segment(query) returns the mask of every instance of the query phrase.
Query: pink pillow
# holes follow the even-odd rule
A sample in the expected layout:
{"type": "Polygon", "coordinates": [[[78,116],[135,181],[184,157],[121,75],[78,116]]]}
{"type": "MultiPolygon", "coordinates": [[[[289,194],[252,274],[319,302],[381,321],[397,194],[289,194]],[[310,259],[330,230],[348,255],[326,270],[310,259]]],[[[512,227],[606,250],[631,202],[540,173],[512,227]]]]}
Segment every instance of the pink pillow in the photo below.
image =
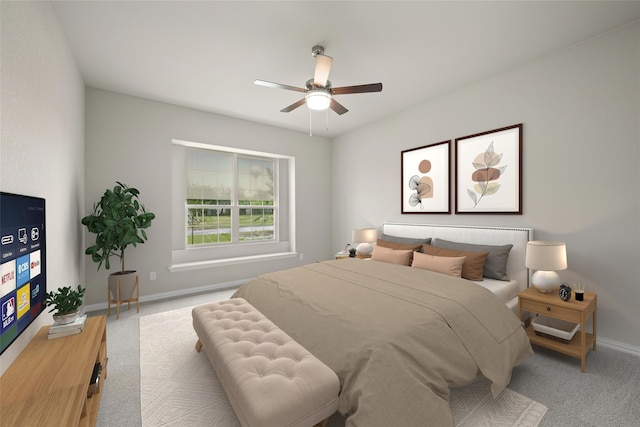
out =
{"type": "Polygon", "coordinates": [[[467,257],[462,267],[461,277],[469,280],[478,281],[482,281],[485,262],[490,252],[473,252],[469,251],[455,250],[427,245],[423,245],[422,253],[442,257],[467,257]]]}
{"type": "Polygon", "coordinates": [[[462,270],[462,266],[466,258],[467,257],[443,257],[415,252],[413,255],[412,267],[419,268],[452,276],[455,277],[461,277],[462,270]]]}
{"type": "Polygon", "coordinates": [[[376,245],[373,250],[371,259],[373,260],[392,263],[404,265],[408,266],[411,265],[412,250],[409,249],[405,250],[398,250],[392,249],[385,247],[376,245]]]}

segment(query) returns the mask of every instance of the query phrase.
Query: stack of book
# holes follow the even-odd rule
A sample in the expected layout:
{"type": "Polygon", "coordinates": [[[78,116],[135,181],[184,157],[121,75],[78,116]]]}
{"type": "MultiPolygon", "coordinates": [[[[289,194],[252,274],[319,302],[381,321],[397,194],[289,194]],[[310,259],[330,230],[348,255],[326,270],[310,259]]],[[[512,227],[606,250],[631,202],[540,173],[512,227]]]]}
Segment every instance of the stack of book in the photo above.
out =
{"type": "Polygon", "coordinates": [[[48,334],[48,339],[52,339],[67,336],[81,333],[84,327],[86,320],[86,315],[81,316],[73,322],[65,324],[55,324],[51,325],[48,334]]]}

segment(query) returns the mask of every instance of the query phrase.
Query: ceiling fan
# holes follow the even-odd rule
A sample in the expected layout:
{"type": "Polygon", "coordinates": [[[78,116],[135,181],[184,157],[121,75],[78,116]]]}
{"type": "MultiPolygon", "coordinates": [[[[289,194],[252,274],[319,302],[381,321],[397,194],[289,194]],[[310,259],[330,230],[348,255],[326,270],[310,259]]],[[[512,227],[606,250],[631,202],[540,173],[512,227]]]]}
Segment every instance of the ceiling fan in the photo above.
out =
{"type": "Polygon", "coordinates": [[[305,88],[301,88],[292,86],[260,80],[254,80],[255,84],[267,87],[283,89],[306,93],[305,97],[298,101],[284,108],[279,111],[287,113],[297,108],[306,103],[309,108],[315,110],[325,110],[329,107],[338,114],[341,115],[349,111],[334,99],[334,95],[354,94],[359,93],[378,92],[382,92],[382,83],[377,83],[333,88],[328,78],[333,60],[334,58],[324,55],[324,46],[315,45],[312,49],[312,55],[316,60],[314,78],[309,80],[305,84],[305,88]]]}

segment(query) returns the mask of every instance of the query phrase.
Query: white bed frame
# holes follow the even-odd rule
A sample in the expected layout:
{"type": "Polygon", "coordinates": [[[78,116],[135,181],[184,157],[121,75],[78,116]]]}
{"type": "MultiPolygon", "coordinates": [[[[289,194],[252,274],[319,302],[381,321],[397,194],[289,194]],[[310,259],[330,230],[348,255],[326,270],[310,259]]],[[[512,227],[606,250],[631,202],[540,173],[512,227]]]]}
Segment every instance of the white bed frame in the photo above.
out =
{"type": "MultiPolygon", "coordinates": [[[[385,222],[382,226],[382,233],[399,237],[418,238],[439,238],[452,241],[476,244],[498,245],[513,244],[507,263],[507,274],[510,279],[517,280],[519,288],[523,290],[529,286],[529,271],[525,265],[525,258],[527,242],[533,239],[533,230],[529,228],[449,225],[399,223],[385,222]]],[[[517,298],[506,303],[517,314],[517,298]]]]}

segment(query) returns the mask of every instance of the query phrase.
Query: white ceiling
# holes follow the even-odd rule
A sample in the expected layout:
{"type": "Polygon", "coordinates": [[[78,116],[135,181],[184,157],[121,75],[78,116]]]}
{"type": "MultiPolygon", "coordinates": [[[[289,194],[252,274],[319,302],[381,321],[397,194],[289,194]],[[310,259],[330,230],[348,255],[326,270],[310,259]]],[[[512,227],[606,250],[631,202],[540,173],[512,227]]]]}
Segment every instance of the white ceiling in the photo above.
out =
{"type": "Polygon", "coordinates": [[[259,79],[301,87],[313,76],[314,62],[310,48],[318,43],[326,47],[325,54],[335,58],[329,78],[334,87],[381,82],[385,85],[381,93],[340,95],[335,98],[351,111],[341,116],[329,111],[327,132],[325,112],[313,112],[313,134],[335,136],[406,109],[429,99],[523,64],[640,19],[640,2],[595,1],[411,2],[386,1],[285,1],[51,1],[86,85],[309,133],[309,110],[304,106],[288,114],[279,110],[300,99],[302,93],[253,85],[259,79]]]}

